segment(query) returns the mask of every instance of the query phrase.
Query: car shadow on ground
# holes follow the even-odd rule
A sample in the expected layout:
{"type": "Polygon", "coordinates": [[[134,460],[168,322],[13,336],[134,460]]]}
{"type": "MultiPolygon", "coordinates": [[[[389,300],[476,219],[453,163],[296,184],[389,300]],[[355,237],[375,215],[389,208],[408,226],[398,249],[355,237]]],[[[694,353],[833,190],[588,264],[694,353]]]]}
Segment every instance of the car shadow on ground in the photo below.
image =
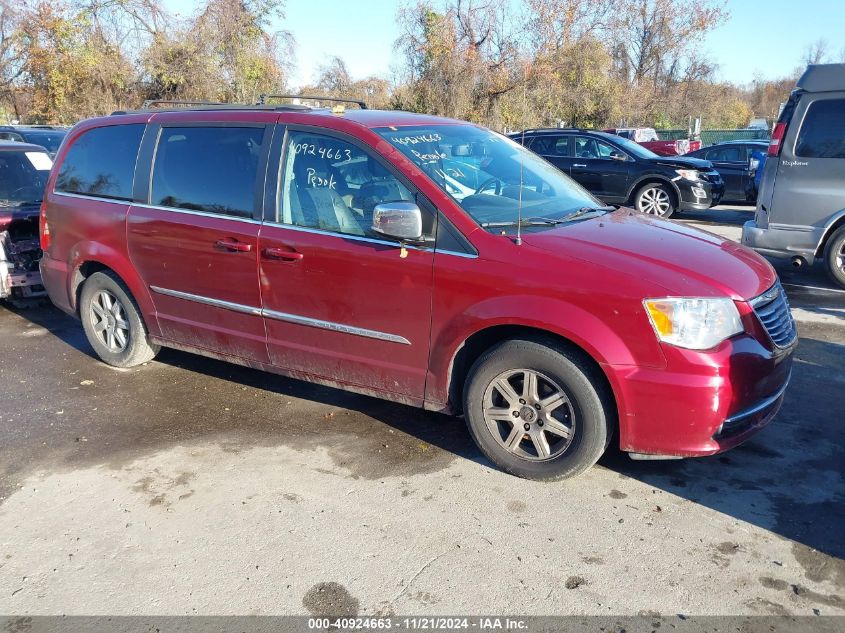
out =
{"type": "MultiPolygon", "coordinates": [[[[782,408],[774,421],[747,442],[731,451],[715,456],[673,461],[634,461],[618,451],[610,451],[599,463],[621,474],[742,521],[764,528],[804,546],[841,559],[845,557],[845,538],[841,529],[845,522],[845,417],[842,412],[842,394],[845,389],[845,345],[802,336],[797,350],[792,377],[782,408]]],[[[839,582],[845,582],[845,562],[841,562],[839,582]]],[[[726,543],[742,536],[725,534],[726,543]]]]}
{"type": "MultiPolygon", "coordinates": [[[[841,395],[845,386],[845,345],[803,337],[798,350],[792,382],[779,415],[768,427],[742,446],[722,455],[696,459],[659,461],[634,461],[616,449],[608,452],[598,465],[734,518],[759,526],[814,550],[845,559],[845,540],[840,526],[845,525],[845,426],[841,395]]],[[[356,394],[235,366],[165,349],[158,361],[181,369],[278,394],[358,412],[369,421],[350,430],[355,433],[376,433],[382,438],[384,428],[394,429],[422,444],[431,445],[458,458],[493,467],[473,444],[462,420],[356,394]],[[373,429],[372,420],[381,425],[373,429]]],[[[388,457],[354,452],[346,457],[350,460],[377,460],[388,457]]],[[[414,474],[413,454],[406,454],[405,474],[414,474]]]]}
{"type": "Polygon", "coordinates": [[[697,211],[693,210],[679,212],[672,216],[672,220],[685,221],[689,221],[697,224],[701,224],[737,226],[741,227],[745,222],[754,218],[755,207],[750,205],[746,206],[732,205],[722,207],[716,207],[706,210],[697,211]]]}
{"type": "MultiPolygon", "coordinates": [[[[157,393],[169,409],[164,413],[149,412],[148,417],[160,416],[148,428],[101,427],[100,433],[125,433],[124,444],[136,453],[181,441],[214,438],[232,432],[262,437],[246,444],[294,443],[319,435],[313,428],[315,416],[335,416],[334,437],[348,438],[338,462],[345,467],[372,477],[423,474],[444,466],[457,458],[491,467],[472,442],[461,419],[296,380],[172,350],[163,350],[137,387],[148,390],[137,397],[154,403],[157,393]],[[178,400],[186,398],[192,388],[219,390],[207,377],[230,383],[217,397],[223,402],[243,388],[280,396],[266,399],[257,422],[249,422],[251,408],[239,416],[207,416],[199,423],[181,414],[178,400]],[[173,371],[156,371],[156,364],[194,375],[181,385],[173,385],[173,371]],[[288,397],[305,402],[287,412],[280,409],[288,397]]],[[[841,535],[845,517],[845,416],[842,412],[842,394],[845,389],[845,344],[830,341],[830,334],[800,327],[802,336],[796,355],[792,381],[782,409],[776,420],[747,443],[723,455],[688,460],[639,462],[611,449],[598,464],[617,473],[624,479],[636,480],[731,517],[756,525],[797,543],[796,555],[812,564],[814,550],[845,559],[845,538],[841,535]]],[[[51,308],[11,309],[19,315],[48,330],[66,344],[96,359],[77,321],[51,308]]],[[[845,582],[845,570],[835,571],[824,559],[816,575],[839,573],[841,582],[845,582]]],[[[328,438],[328,450],[338,451],[328,438]]]]}

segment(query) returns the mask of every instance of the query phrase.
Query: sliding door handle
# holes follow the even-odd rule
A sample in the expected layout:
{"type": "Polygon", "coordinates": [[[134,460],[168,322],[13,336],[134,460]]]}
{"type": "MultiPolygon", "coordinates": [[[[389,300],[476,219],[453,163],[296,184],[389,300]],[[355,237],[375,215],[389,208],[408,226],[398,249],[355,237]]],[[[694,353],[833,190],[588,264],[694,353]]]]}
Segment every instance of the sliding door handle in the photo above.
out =
{"type": "Polygon", "coordinates": [[[268,247],[263,249],[262,254],[265,258],[287,261],[298,261],[303,259],[303,254],[299,252],[276,247],[268,247]]]}

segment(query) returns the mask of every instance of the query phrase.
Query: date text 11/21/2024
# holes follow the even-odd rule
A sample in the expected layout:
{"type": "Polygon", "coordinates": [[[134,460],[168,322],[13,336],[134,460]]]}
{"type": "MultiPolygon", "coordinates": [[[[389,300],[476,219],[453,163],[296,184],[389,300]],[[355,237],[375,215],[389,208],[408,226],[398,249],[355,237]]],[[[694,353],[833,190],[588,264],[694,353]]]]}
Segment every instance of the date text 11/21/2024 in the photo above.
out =
{"type": "Polygon", "coordinates": [[[416,630],[467,630],[471,629],[484,630],[515,631],[528,629],[528,624],[525,620],[506,617],[480,617],[476,618],[454,617],[408,617],[404,618],[366,617],[340,618],[309,618],[307,627],[311,630],[322,630],[332,628],[342,630],[389,630],[393,629],[416,630]]]}

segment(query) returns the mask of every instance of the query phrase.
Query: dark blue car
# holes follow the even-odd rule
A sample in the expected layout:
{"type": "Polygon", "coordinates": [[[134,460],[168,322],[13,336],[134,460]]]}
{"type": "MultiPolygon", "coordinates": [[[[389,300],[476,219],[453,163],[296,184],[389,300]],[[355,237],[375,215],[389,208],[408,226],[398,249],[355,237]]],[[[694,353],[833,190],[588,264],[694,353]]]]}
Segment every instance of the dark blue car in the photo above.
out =
{"type": "Polygon", "coordinates": [[[769,142],[765,140],[757,140],[745,139],[725,142],[709,146],[688,154],[686,156],[704,159],[712,162],[714,167],[720,174],[725,184],[725,191],[722,202],[743,203],[756,203],[756,189],[754,183],[755,175],[761,172],[762,163],[758,166],[751,158],[759,154],[765,157],[769,142]]]}

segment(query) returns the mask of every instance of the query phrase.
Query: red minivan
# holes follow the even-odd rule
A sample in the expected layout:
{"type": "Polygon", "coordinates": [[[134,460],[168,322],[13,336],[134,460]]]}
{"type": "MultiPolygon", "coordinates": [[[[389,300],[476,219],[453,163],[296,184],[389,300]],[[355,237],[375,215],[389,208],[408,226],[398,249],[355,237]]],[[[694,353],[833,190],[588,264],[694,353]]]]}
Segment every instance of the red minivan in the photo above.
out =
{"type": "Polygon", "coordinates": [[[786,298],[771,265],[750,250],[713,235],[623,209],[608,208],[544,160],[501,135],[470,123],[404,112],[276,106],[204,106],[123,113],[81,122],[67,135],[48,182],[41,214],[42,276],[53,303],[80,319],[96,355],[114,367],[130,367],[152,360],[162,345],[433,410],[464,415],[473,438],[487,457],[509,473],[542,480],[574,476],[592,465],[613,440],[636,458],[706,456],[738,445],[775,417],[788,382],[797,336],[786,298]]]}

